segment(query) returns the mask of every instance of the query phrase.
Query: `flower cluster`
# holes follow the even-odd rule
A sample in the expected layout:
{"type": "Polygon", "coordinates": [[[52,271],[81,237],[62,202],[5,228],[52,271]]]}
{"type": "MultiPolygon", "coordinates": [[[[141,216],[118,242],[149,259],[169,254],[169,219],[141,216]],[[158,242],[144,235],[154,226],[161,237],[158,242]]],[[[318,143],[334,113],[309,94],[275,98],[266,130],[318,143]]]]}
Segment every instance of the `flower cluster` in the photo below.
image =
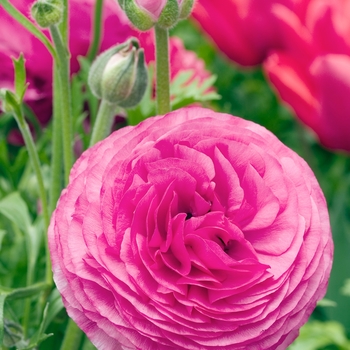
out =
{"type": "Polygon", "coordinates": [[[84,153],[73,167],[68,187],[63,192],[50,224],[49,239],[55,281],[69,314],[99,350],[122,349],[152,350],[157,349],[284,349],[294,340],[318,301],[325,293],[331,265],[333,248],[325,199],[312,172],[306,163],[265,128],[239,118],[205,109],[193,107],[148,119],[135,127],[122,128],[84,153]]]}
{"type": "MultiPolygon", "coordinates": [[[[52,60],[49,53],[39,40],[34,37],[18,23],[13,19],[0,7],[0,31],[6,33],[17,32],[17,36],[1,36],[0,41],[0,88],[11,88],[13,84],[13,65],[10,56],[17,57],[23,51],[26,61],[27,78],[29,86],[24,99],[34,111],[41,123],[45,125],[51,118],[52,80],[52,60]]],[[[145,58],[148,63],[154,61],[154,37],[152,32],[140,33],[134,30],[123,12],[114,0],[106,0],[104,4],[105,8],[103,12],[103,36],[101,44],[101,52],[116,44],[121,43],[133,36],[139,38],[141,45],[145,51],[145,58]]],[[[91,42],[92,22],[92,16],[95,0],[71,0],[70,4],[69,38],[71,57],[71,72],[76,73],[79,69],[78,57],[86,55],[91,42]]],[[[176,62],[176,67],[172,67],[172,77],[176,76],[180,71],[192,69],[193,77],[197,77],[201,81],[208,77],[209,73],[205,70],[204,63],[192,52],[186,50],[179,38],[170,38],[170,59],[172,63],[176,62]]],[[[23,0],[15,0],[11,1],[23,14],[28,15],[28,2],[23,0]]]]}

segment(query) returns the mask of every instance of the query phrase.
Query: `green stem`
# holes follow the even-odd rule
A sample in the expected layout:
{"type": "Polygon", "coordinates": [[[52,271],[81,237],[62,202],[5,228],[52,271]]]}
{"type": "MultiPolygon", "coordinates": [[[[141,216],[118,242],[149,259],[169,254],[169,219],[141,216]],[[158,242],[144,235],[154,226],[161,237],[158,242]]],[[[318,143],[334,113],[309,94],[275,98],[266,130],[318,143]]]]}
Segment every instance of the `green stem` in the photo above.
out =
{"type": "Polygon", "coordinates": [[[87,55],[89,60],[92,61],[96,56],[99,50],[101,38],[102,19],[103,1],[104,0],[96,0],[95,7],[94,24],[93,39],[87,55]]]}
{"type": "Polygon", "coordinates": [[[43,43],[48,50],[55,59],[57,59],[57,54],[54,48],[51,43],[43,33],[26,17],[20,12],[7,0],[0,0],[0,3],[2,6],[8,13],[10,15],[18,22],[23,26],[32,34],[43,43]]]}
{"type": "Polygon", "coordinates": [[[166,114],[171,110],[170,105],[170,85],[169,62],[168,33],[168,29],[163,29],[156,25],[155,27],[156,43],[156,89],[157,109],[157,113],[160,115],[166,114]]]}
{"type": "Polygon", "coordinates": [[[67,327],[65,333],[65,334],[60,350],[75,350],[79,349],[82,340],[83,334],[83,333],[74,322],[73,320],[69,318],[67,327]]]}
{"type": "Polygon", "coordinates": [[[58,27],[59,27],[60,32],[62,39],[63,42],[66,47],[68,46],[68,34],[69,30],[68,25],[69,27],[69,20],[68,22],[69,16],[68,18],[69,8],[69,4],[68,0],[62,0],[63,6],[63,10],[62,19],[58,27]]]}
{"type": "Polygon", "coordinates": [[[19,113],[14,113],[14,116],[18,125],[25,142],[26,147],[28,151],[29,157],[35,173],[38,183],[39,194],[41,202],[45,231],[44,229],[45,234],[46,260],[46,282],[48,285],[52,285],[52,277],[51,262],[48,247],[48,238],[46,234],[46,231],[49,225],[50,218],[49,213],[45,188],[38,154],[31,134],[27,122],[25,121],[23,113],[21,108],[18,108],[19,113]]]}
{"type": "Polygon", "coordinates": [[[63,150],[64,156],[64,162],[65,184],[68,184],[69,175],[73,162],[73,137],[72,124],[71,101],[70,73],[69,62],[69,54],[67,49],[63,42],[59,31],[56,25],[50,26],[50,32],[57,51],[59,62],[58,60],[59,85],[60,89],[59,94],[61,107],[62,123],[63,150]]]}
{"type": "Polygon", "coordinates": [[[49,211],[51,214],[56,206],[60,193],[62,189],[62,152],[61,117],[60,119],[61,112],[59,94],[60,89],[59,82],[59,78],[58,71],[56,66],[54,66],[54,70],[53,87],[54,91],[53,98],[53,115],[52,138],[52,148],[51,167],[51,171],[49,200],[49,211]]]}
{"type": "Polygon", "coordinates": [[[101,100],[98,112],[95,123],[93,127],[92,135],[90,141],[90,147],[99,141],[105,138],[110,133],[112,126],[114,118],[116,108],[116,104],[111,104],[105,100],[101,100]]]}

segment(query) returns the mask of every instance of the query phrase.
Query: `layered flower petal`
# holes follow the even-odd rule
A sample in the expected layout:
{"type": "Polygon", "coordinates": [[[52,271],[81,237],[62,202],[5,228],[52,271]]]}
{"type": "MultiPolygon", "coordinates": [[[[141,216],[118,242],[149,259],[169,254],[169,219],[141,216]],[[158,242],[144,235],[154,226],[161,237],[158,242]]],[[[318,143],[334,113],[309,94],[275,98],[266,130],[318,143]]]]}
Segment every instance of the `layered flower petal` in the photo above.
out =
{"type": "Polygon", "coordinates": [[[55,280],[69,314],[99,349],[272,349],[284,349],[293,341],[320,298],[325,294],[331,266],[333,249],[326,205],[323,195],[311,170],[303,160],[265,129],[251,122],[209,110],[193,107],[148,119],[137,126],[122,128],[84,153],[72,168],[69,185],[62,194],[50,224],[49,241],[55,280]]]}

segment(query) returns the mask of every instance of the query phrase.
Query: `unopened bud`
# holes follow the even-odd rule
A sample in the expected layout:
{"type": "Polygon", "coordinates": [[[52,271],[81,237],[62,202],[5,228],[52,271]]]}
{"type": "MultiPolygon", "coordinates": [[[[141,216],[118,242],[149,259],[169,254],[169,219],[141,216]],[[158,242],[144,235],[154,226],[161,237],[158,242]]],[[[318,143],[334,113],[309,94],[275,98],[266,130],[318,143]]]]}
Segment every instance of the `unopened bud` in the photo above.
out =
{"type": "Polygon", "coordinates": [[[62,0],[39,0],[33,4],[31,8],[31,14],[33,18],[38,24],[41,28],[46,28],[52,25],[58,24],[61,20],[63,15],[63,5],[62,0]]]}
{"type": "Polygon", "coordinates": [[[156,24],[163,28],[171,28],[181,19],[188,17],[192,10],[194,2],[194,0],[118,0],[121,7],[123,9],[134,26],[140,30],[144,31],[149,29],[156,24]]]}
{"type": "Polygon", "coordinates": [[[131,37],[127,42],[113,47],[99,55],[93,63],[90,69],[88,83],[94,95],[111,103],[126,108],[134,107],[140,102],[146,90],[148,78],[147,69],[145,65],[143,49],[140,49],[137,39],[131,37]]]}
{"type": "Polygon", "coordinates": [[[194,4],[194,0],[182,0],[180,7],[180,19],[184,19],[188,17],[191,13],[193,9],[194,4]]]}

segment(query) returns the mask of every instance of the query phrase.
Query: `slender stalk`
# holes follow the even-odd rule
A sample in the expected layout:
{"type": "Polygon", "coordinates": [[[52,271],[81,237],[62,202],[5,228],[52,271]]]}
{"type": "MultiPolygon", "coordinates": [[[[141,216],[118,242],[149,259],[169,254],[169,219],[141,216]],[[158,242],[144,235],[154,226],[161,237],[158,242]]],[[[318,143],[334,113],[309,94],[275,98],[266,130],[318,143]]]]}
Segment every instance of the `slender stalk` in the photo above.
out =
{"type": "Polygon", "coordinates": [[[58,27],[59,27],[60,32],[62,39],[62,41],[67,48],[68,45],[68,41],[69,23],[68,18],[69,20],[68,12],[69,14],[69,4],[68,0],[62,0],[63,6],[63,10],[62,19],[58,27]]]}
{"type": "Polygon", "coordinates": [[[93,35],[93,39],[88,52],[87,56],[90,61],[92,61],[96,56],[99,50],[101,38],[102,19],[103,1],[104,0],[96,0],[95,7],[94,16],[93,35]]]}
{"type": "Polygon", "coordinates": [[[62,124],[63,148],[64,158],[64,162],[65,184],[68,184],[69,175],[73,162],[73,138],[72,123],[71,100],[71,94],[69,62],[69,54],[66,47],[63,42],[59,31],[56,25],[50,26],[50,32],[57,51],[59,61],[58,62],[59,85],[60,89],[59,94],[61,106],[62,124]]]}
{"type": "Polygon", "coordinates": [[[105,138],[110,132],[112,127],[114,114],[115,114],[116,104],[111,104],[105,100],[101,100],[98,112],[95,123],[93,127],[92,135],[90,141],[90,147],[99,141],[105,138]]]}
{"type": "Polygon", "coordinates": [[[168,33],[168,29],[163,29],[156,25],[155,27],[156,43],[156,89],[157,109],[157,113],[161,115],[167,113],[171,110],[170,107],[170,85],[169,62],[168,33]]]}
{"type": "Polygon", "coordinates": [[[61,129],[62,129],[60,116],[61,112],[59,94],[60,88],[59,83],[59,77],[58,70],[56,66],[54,66],[54,75],[53,80],[54,82],[53,87],[54,91],[53,98],[53,114],[52,137],[52,148],[51,167],[51,171],[49,201],[49,213],[52,213],[57,203],[62,187],[62,140],[61,129]]]}
{"type": "Polygon", "coordinates": [[[22,25],[32,34],[43,43],[48,50],[55,59],[57,59],[57,54],[54,48],[51,43],[43,33],[26,17],[20,12],[7,0],[0,0],[1,5],[8,13],[11,16],[18,22],[22,25]]]}
{"type": "MultiPolygon", "coordinates": [[[[26,122],[21,108],[18,108],[19,113],[14,113],[14,116],[25,142],[26,147],[28,151],[29,157],[35,173],[38,183],[39,194],[41,202],[42,207],[42,211],[44,222],[45,232],[48,228],[50,219],[45,188],[38,154],[31,134],[27,122],[26,122]]],[[[46,234],[45,234],[46,260],[46,282],[48,285],[52,285],[52,279],[51,262],[49,253],[48,248],[48,238],[46,234]]]]}
{"type": "Polygon", "coordinates": [[[81,340],[82,342],[83,333],[74,322],[72,319],[69,319],[68,324],[66,328],[65,334],[60,350],[76,350],[80,348],[81,340]]]}

